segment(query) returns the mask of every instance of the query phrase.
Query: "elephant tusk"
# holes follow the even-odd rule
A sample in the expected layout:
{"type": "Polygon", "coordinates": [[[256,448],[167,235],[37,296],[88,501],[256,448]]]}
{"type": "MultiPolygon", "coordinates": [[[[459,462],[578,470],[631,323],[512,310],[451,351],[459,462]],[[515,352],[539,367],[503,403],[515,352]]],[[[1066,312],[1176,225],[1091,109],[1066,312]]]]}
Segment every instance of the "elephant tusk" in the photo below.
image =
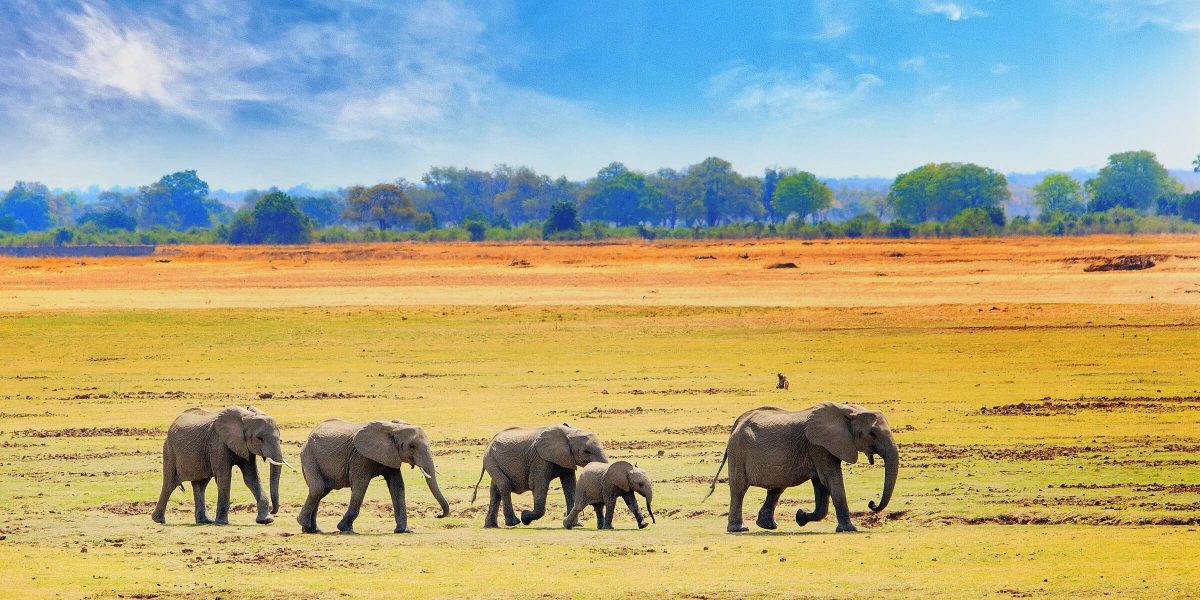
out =
{"type": "Polygon", "coordinates": [[[268,457],[264,457],[266,461],[275,466],[286,466],[294,471],[296,469],[286,461],[286,459],[281,462],[276,461],[268,457]]]}
{"type": "Polygon", "coordinates": [[[422,467],[417,467],[419,468],[426,479],[431,480],[433,479],[433,476],[422,467]]]}

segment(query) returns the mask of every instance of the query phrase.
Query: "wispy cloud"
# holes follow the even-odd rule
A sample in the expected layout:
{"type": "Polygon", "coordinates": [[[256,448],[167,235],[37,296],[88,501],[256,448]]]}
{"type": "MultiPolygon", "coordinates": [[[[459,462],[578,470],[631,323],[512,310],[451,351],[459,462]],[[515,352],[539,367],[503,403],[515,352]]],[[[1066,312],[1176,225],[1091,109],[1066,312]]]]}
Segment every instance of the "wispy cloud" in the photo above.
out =
{"type": "Polygon", "coordinates": [[[876,89],[883,85],[883,80],[875,74],[863,73],[848,79],[829,67],[817,66],[807,75],[795,74],[776,69],[762,70],[740,63],[718,72],[708,80],[705,91],[710,98],[732,110],[765,117],[785,123],[796,123],[838,114],[860,104],[876,89]]]}
{"type": "Polygon", "coordinates": [[[821,40],[834,40],[844,37],[856,28],[857,4],[854,0],[815,0],[814,8],[819,26],[819,30],[815,37],[821,40]]]}
{"type": "Polygon", "coordinates": [[[906,72],[919,73],[924,73],[927,69],[927,59],[923,56],[918,55],[901,59],[897,64],[899,69],[906,72]]]}
{"type": "Polygon", "coordinates": [[[917,0],[916,11],[922,14],[935,14],[940,15],[951,21],[960,21],[972,18],[986,17],[987,13],[973,6],[965,1],[929,0],[917,0]]]}
{"type": "Polygon", "coordinates": [[[1195,0],[1082,0],[1094,13],[1114,26],[1123,29],[1135,29],[1145,26],[1150,26],[1179,31],[1200,32],[1200,3],[1195,0]]]}
{"type": "Polygon", "coordinates": [[[1011,65],[1003,63],[999,63],[992,66],[989,70],[990,74],[997,76],[1001,76],[1009,73],[1014,70],[1014,67],[1011,65]]]}

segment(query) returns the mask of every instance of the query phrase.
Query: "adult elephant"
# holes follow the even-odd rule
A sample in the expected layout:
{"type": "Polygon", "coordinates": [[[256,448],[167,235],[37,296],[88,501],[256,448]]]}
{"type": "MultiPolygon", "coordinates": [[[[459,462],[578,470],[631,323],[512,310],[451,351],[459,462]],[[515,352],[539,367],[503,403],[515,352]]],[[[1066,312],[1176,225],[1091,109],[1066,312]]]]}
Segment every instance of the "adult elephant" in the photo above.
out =
{"type": "Polygon", "coordinates": [[[543,516],[550,483],[556,479],[560,480],[568,511],[574,506],[575,468],[594,462],[608,463],[608,459],[599,438],[593,433],[575,428],[565,424],[533,428],[512,427],[498,433],[485,450],[480,478],[476,484],[471,500],[475,501],[485,471],[491,478],[489,507],[484,523],[485,528],[498,528],[498,507],[503,503],[506,525],[511,527],[521,523],[527,525],[543,516]],[[523,510],[519,521],[515,515],[510,494],[532,491],[534,498],[534,510],[523,510]]]}
{"type": "Polygon", "coordinates": [[[189,409],[176,418],[169,428],[163,448],[163,481],[159,499],[152,516],[154,522],[165,523],[165,512],[169,498],[176,487],[183,489],[182,482],[191,482],[195,505],[195,523],[227,525],[232,467],[237,466],[242,474],[244,482],[253,495],[257,504],[257,523],[270,524],[279,507],[278,491],[281,468],[286,463],[282,455],[279,430],[274,419],[255,407],[242,408],[233,406],[214,413],[198,408],[189,409]],[[268,514],[267,496],[261,490],[255,457],[260,457],[271,464],[270,477],[270,509],[268,514]],[[208,518],[205,506],[206,485],[214,478],[217,482],[218,492],[215,521],[208,518]]]}
{"type": "Polygon", "coordinates": [[[749,486],[767,488],[767,496],[758,514],[756,524],[765,529],[776,529],[774,510],[784,489],[812,480],[816,506],[811,513],[798,509],[795,522],[800,526],[825,518],[831,497],[838,522],[837,531],[857,531],[851,522],[840,463],[856,463],[859,452],[865,453],[872,465],[876,454],[885,462],[885,478],[880,503],[869,502],[868,507],[875,512],[884,510],[891,499],[898,472],[898,451],[889,426],[883,414],[860,406],[825,402],[806,410],[792,411],[774,407],[762,407],[745,412],[735,421],[722,462],[710,487],[709,496],[713,493],[721,470],[728,460],[730,497],[727,532],[747,532],[742,523],[742,505],[744,496],[749,486]]]}
{"type": "Polygon", "coordinates": [[[341,532],[351,532],[361,507],[369,482],[382,475],[388,486],[394,511],[395,533],[409,533],[404,484],[401,469],[405,464],[420,469],[441,509],[438,519],[447,516],[449,507],[439,488],[428,437],[420,427],[399,420],[350,423],[335,418],[320,423],[310,434],[301,452],[302,469],[308,488],[308,496],[297,518],[304,533],[318,533],[316,514],[320,502],[331,490],[351,487],[351,498],[347,510],[337,527],[341,532]]]}

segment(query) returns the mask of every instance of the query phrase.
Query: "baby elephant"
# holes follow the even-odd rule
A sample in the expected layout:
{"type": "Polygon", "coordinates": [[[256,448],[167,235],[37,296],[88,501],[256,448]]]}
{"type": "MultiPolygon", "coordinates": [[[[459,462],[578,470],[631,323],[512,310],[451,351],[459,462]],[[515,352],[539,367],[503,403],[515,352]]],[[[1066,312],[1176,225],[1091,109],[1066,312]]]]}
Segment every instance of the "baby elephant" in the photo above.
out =
{"type": "Polygon", "coordinates": [[[653,493],[650,478],[645,471],[626,461],[619,461],[612,463],[590,463],[582,469],[577,483],[574,506],[563,521],[564,528],[570,529],[578,523],[578,516],[589,504],[595,509],[598,529],[613,529],[612,522],[616,499],[622,498],[636,519],[639,529],[648,526],[640,512],[635,497],[635,492],[646,498],[646,506],[651,522],[655,521],[651,506],[653,493]]]}

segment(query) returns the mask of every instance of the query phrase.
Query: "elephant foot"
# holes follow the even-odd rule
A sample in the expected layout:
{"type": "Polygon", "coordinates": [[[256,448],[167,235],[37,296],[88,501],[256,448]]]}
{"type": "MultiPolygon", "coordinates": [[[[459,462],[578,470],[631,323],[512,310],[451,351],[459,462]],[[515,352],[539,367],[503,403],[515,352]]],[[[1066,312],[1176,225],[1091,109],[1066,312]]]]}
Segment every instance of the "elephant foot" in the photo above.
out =
{"type": "Polygon", "coordinates": [[[153,522],[160,524],[165,524],[165,515],[154,514],[152,517],[153,522]]]}
{"type": "Polygon", "coordinates": [[[262,517],[256,518],[256,523],[265,525],[273,523],[274,519],[269,516],[262,517]]]}
{"type": "Polygon", "coordinates": [[[491,521],[485,521],[483,527],[486,529],[498,529],[499,527],[497,521],[493,520],[491,521]]]}
{"type": "Polygon", "coordinates": [[[309,534],[319,534],[323,533],[321,530],[315,527],[302,527],[302,533],[309,534]]]}
{"type": "Polygon", "coordinates": [[[836,532],[856,532],[858,531],[856,527],[849,523],[839,524],[836,529],[836,532]]]}
{"type": "Polygon", "coordinates": [[[199,525],[205,525],[212,524],[215,522],[206,516],[202,516],[195,519],[195,523],[199,525]]]}
{"type": "MultiPolygon", "coordinates": [[[[522,511],[520,523],[524,525],[528,525],[541,516],[537,516],[531,511],[527,511],[522,511]]],[[[507,523],[511,526],[515,525],[517,523],[507,523]]],[[[507,516],[505,521],[508,522],[507,516]]]]}
{"type": "Polygon", "coordinates": [[[638,527],[639,529],[643,529],[649,526],[649,523],[644,521],[639,521],[638,523],[638,527]]]}
{"type": "Polygon", "coordinates": [[[278,505],[274,505],[270,510],[270,515],[275,515],[277,514],[279,509],[278,505]]]}
{"type": "Polygon", "coordinates": [[[405,533],[413,533],[413,530],[406,527],[400,528],[402,527],[397,527],[394,529],[394,533],[400,534],[405,533]]]}
{"type": "Polygon", "coordinates": [[[522,523],[522,520],[517,518],[515,516],[511,517],[505,517],[505,525],[509,527],[513,527],[517,525],[522,523]]]}
{"type": "Polygon", "coordinates": [[[340,524],[336,527],[341,533],[345,533],[350,534],[354,533],[353,526],[349,525],[340,524]]]}
{"type": "Polygon", "coordinates": [[[731,524],[727,525],[727,532],[734,533],[746,532],[750,530],[746,527],[740,523],[738,524],[731,524]]]}
{"type": "Polygon", "coordinates": [[[757,526],[763,529],[772,530],[777,529],[777,524],[774,519],[759,516],[756,522],[757,526]]]}
{"type": "Polygon", "coordinates": [[[804,527],[808,523],[813,521],[809,513],[808,513],[802,509],[798,509],[796,513],[795,520],[798,526],[804,527]]]}
{"type": "Polygon", "coordinates": [[[564,519],[563,524],[564,528],[569,530],[574,528],[578,524],[569,519],[564,519]]]}

